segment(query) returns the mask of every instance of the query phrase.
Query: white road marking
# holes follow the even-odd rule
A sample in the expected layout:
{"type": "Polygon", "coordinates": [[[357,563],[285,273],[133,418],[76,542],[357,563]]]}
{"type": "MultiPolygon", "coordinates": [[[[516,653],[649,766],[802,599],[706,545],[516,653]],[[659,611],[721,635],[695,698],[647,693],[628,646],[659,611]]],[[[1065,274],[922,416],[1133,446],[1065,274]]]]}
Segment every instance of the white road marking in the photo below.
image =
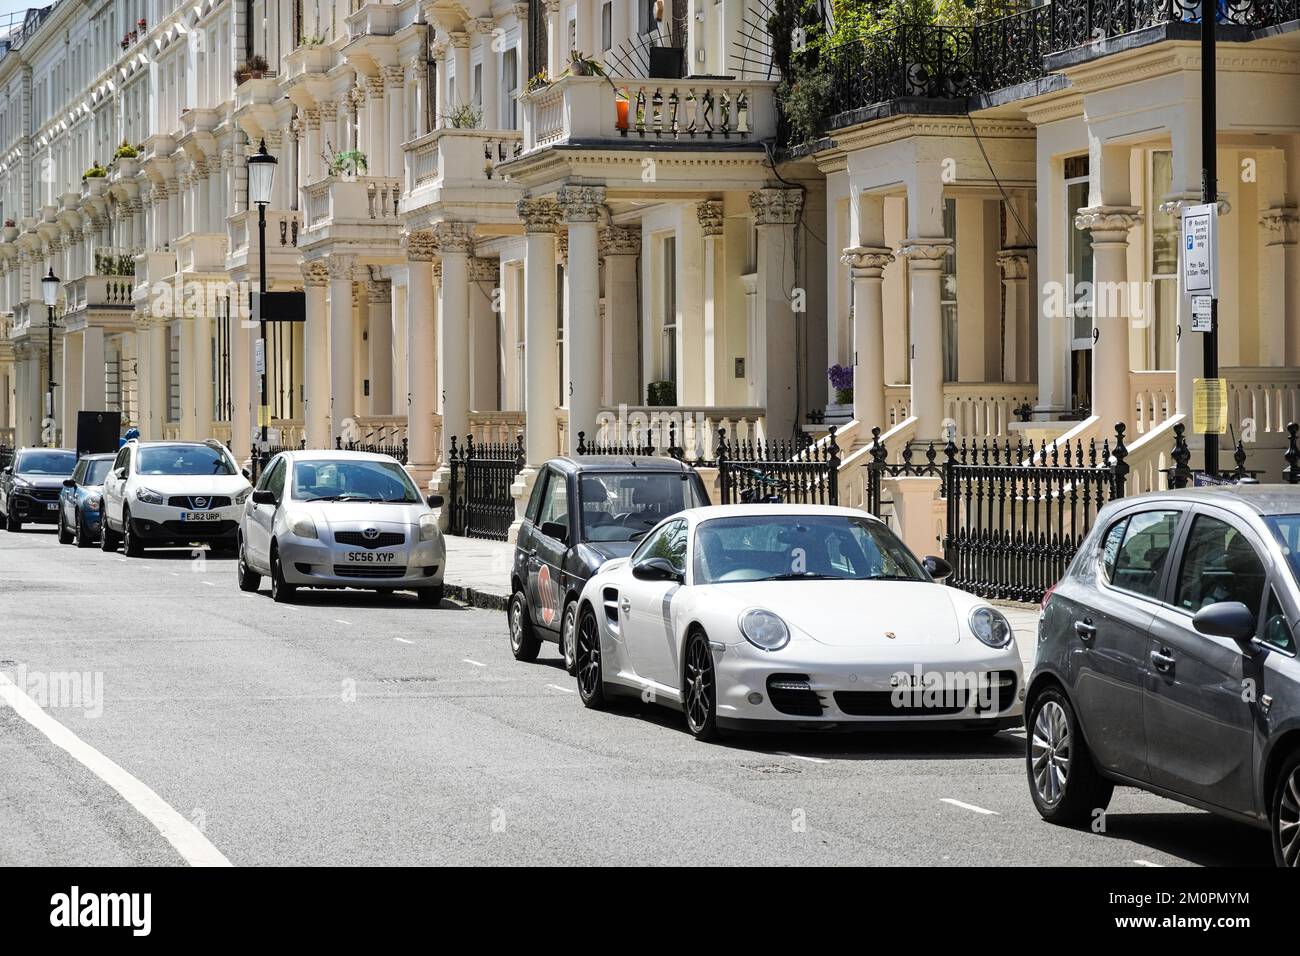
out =
{"type": "Polygon", "coordinates": [[[1001,815],[996,811],[991,810],[950,798],[941,798],[941,802],[984,815],[1001,815]]]}
{"type": "Polygon", "coordinates": [[[828,764],[830,761],[824,759],[816,758],[798,754],[783,752],[779,752],[774,755],[797,759],[819,764],[828,764]]]}
{"type": "Polygon", "coordinates": [[[553,684],[545,684],[546,687],[569,694],[576,693],[575,689],[567,688],[553,684]]]}
{"type": "Polygon", "coordinates": [[[461,660],[464,662],[478,667],[486,667],[487,665],[478,661],[466,658],[461,660]]]}
{"type": "Polygon", "coordinates": [[[217,585],[213,582],[212,582],[204,580],[202,583],[207,586],[211,586],[214,587],[217,585]]]}
{"type": "Polygon", "coordinates": [[[157,793],[107,757],[82,740],[43,710],[5,675],[0,672],[0,697],[20,716],[117,792],[135,809],[150,822],[191,866],[231,866],[230,861],[189,821],[163,800],[157,793]]]}
{"type": "Polygon", "coordinates": [[[1163,868],[1162,865],[1149,861],[1141,859],[1136,859],[1132,861],[1135,865],[1156,868],[1163,868]]]}
{"type": "Polygon", "coordinates": [[[341,619],[335,619],[336,623],[338,623],[349,626],[353,626],[351,622],[341,619]]]}
{"type": "Polygon", "coordinates": [[[414,642],[410,640],[401,638],[394,638],[395,641],[400,642],[406,644],[413,644],[414,642]]]}

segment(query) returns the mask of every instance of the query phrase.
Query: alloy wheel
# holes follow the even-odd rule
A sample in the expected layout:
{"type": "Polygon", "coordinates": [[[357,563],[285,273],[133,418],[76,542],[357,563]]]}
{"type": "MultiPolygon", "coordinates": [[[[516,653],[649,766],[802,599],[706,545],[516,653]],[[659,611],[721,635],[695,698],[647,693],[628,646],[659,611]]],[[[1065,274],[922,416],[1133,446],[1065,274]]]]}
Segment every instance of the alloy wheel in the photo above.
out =
{"type": "Polygon", "coordinates": [[[1067,716],[1061,705],[1055,700],[1047,700],[1038,711],[1034,723],[1031,748],[1034,783],[1039,797],[1046,805],[1053,806],[1061,800],[1067,784],[1072,754],[1072,740],[1067,716]]]}
{"type": "Polygon", "coordinates": [[[600,689],[600,684],[602,680],[600,643],[598,630],[594,614],[588,613],[583,615],[578,627],[575,652],[577,677],[582,695],[586,699],[592,698],[600,689]]]}
{"type": "Polygon", "coordinates": [[[566,671],[571,674],[576,673],[577,661],[576,652],[577,602],[570,602],[565,611],[561,626],[561,638],[560,645],[566,671]]]}
{"type": "Polygon", "coordinates": [[[712,657],[707,641],[697,637],[690,645],[686,667],[686,714],[691,731],[698,734],[707,724],[712,714],[714,686],[712,657]]]}
{"type": "Polygon", "coordinates": [[[1277,815],[1278,845],[1281,849],[1283,864],[1292,867],[1300,867],[1300,766],[1296,766],[1283,786],[1277,815]]]}
{"type": "Polygon", "coordinates": [[[522,596],[517,593],[512,600],[510,605],[509,624],[511,646],[513,651],[518,652],[523,640],[523,617],[521,604],[522,596]]]}

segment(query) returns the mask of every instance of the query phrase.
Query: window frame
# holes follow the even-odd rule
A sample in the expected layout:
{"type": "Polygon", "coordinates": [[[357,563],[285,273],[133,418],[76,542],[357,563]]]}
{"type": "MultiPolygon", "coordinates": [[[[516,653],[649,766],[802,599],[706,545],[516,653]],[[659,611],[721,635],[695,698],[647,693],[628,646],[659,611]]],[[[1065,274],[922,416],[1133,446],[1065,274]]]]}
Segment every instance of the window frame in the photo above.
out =
{"type": "MultiPolygon", "coordinates": [[[[1270,550],[1249,523],[1232,512],[1209,506],[1198,504],[1187,508],[1173,544],[1176,549],[1174,567],[1176,571],[1166,568],[1161,604],[1185,616],[1190,623],[1196,612],[1183,608],[1176,602],[1178,582],[1186,555],[1186,550],[1196,518],[1202,516],[1213,518],[1227,524],[1242,534],[1253,548],[1265,571],[1264,594],[1268,592],[1276,577],[1270,550]]],[[[1257,637],[1262,626],[1263,597],[1259,606],[1251,610],[1256,617],[1257,637]]]]}
{"type": "Polygon", "coordinates": [[[642,554],[656,538],[667,533],[672,526],[680,524],[686,526],[686,540],[683,561],[684,566],[676,569],[685,578],[689,574],[693,563],[691,559],[694,545],[693,529],[688,519],[680,516],[670,516],[654,527],[642,540],[629,558],[629,567],[634,568],[649,559],[642,554]]]}
{"type": "MultiPolygon", "coordinates": [[[[1117,514],[1107,526],[1099,542],[1096,555],[1096,576],[1100,587],[1124,596],[1157,604],[1167,604],[1172,572],[1171,567],[1181,567],[1182,544],[1185,537],[1189,514],[1193,511],[1183,502],[1152,501],[1140,504],[1117,514]],[[1115,584],[1105,575],[1103,568],[1103,544],[1106,537],[1117,523],[1129,521],[1137,515],[1158,512],[1170,512],[1178,514],[1178,520],[1171,535],[1169,552],[1176,560],[1171,563],[1168,557],[1161,573],[1161,579],[1153,595],[1146,595],[1115,584]]],[[[1121,538],[1121,548],[1127,535],[1127,528],[1125,538],[1121,538]]]]}

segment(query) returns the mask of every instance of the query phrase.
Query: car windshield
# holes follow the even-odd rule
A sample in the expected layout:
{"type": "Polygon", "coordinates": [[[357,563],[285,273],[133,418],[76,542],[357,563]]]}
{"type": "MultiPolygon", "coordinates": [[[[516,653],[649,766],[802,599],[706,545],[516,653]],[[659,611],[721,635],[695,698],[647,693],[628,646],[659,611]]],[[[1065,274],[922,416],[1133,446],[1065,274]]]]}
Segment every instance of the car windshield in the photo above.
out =
{"type": "Polygon", "coordinates": [[[411,504],[421,502],[421,496],[405,470],[395,461],[369,460],[348,460],[344,461],[314,460],[295,462],[293,468],[293,498],[302,501],[362,501],[411,504]]]}
{"type": "Polygon", "coordinates": [[[112,458],[89,460],[82,482],[84,486],[99,486],[103,484],[107,475],[111,469],[113,462],[112,458]]]}
{"type": "Polygon", "coordinates": [[[61,476],[66,477],[71,475],[78,461],[74,453],[65,451],[26,451],[18,456],[14,469],[15,473],[38,475],[61,476]]]}
{"type": "Polygon", "coordinates": [[[916,559],[886,526],[872,520],[843,515],[772,514],[710,519],[697,525],[694,553],[696,583],[713,583],[824,579],[929,581],[916,559]]]}
{"type": "Polygon", "coordinates": [[[1264,520],[1280,544],[1294,578],[1300,585],[1300,514],[1264,516],[1264,520]]]}
{"type": "Polygon", "coordinates": [[[189,476],[234,475],[237,471],[229,458],[218,449],[207,445],[163,445],[151,447],[140,447],[135,472],[145,475],[189,476]]]}
{"type": "Polygon", "coordinates": [[[683,473],[607,472],[583,472],[580,477],[580,494],[584,540],[591,542],[625,542],[639,539],[664,518],[685,509],[703,505],[688,474],[683,473]]]}

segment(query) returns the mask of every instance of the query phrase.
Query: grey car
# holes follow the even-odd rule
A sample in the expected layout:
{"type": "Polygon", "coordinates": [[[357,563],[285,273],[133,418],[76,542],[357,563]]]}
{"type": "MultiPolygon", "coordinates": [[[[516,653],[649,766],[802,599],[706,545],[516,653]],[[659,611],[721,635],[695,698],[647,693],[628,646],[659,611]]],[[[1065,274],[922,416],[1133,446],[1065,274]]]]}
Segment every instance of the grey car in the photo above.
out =
{"type": "Polygon", "coordinates": [[[1063,579],[1047,594],[1040,619],[1036,662],[1027,687],[1027,768],[1031,796],[1044,819],[1069,826],[1089,823],[1107,807],[1115,784],[1134,786],[1271,831],[1277,864],[1300,867],[1300,663],[1296,659],[1300,601],[1300,486],[1257,485],[1160,492],[1114,502],[1103,509],[1063,579]]]}

